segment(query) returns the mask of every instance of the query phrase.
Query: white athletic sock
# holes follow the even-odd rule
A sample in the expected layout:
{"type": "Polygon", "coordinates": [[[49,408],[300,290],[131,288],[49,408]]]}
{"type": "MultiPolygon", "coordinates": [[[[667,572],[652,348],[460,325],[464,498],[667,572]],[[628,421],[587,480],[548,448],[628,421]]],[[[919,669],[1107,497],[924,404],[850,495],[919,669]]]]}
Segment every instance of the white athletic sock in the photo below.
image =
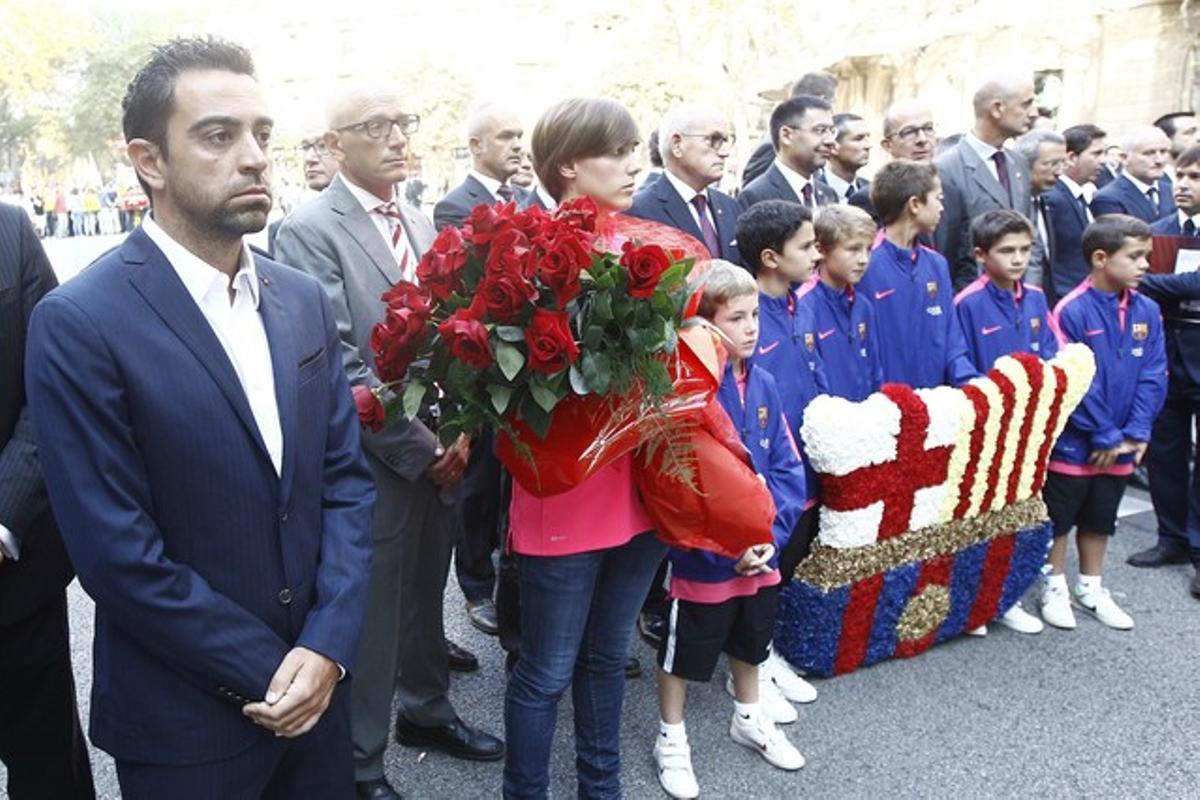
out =
{"type": "Polygon", "coordinates": [[[1079,574],[1076,589],[1079,594],[1089,594],[1100,588],[1101,584],[1101,576],[1092,576],[1079,574]]]}
{"type": "Polygon", "coordinates": [[[759,713],[759,703],[742,703],[735,700],[734,705],[735,713],[741,718],[747,720],[752,720],[757,718],[759,713]]]}
{"type": "Polygon", "coordinates": [[[682,722],[675,724],[668,723],[660,719],[660,735],[669,741],[682,740],[686,740],[685,722],[682,722]]]}
{"type": "Polygon", "coordinates": [[[1046,576],[1045,580],[1048,588],[1058,589],[1065,592],[1068,588],[1066,574],[1051,574],[1046,576]]]}

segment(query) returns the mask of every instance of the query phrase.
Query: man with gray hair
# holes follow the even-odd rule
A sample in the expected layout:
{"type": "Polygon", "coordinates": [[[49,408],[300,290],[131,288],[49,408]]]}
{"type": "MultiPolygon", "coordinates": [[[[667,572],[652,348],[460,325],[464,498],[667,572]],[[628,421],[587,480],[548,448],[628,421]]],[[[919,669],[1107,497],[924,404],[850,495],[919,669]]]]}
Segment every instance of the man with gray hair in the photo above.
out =
{"type": "Polygon", "coordinates": [[[1142,126],[1129,131],[1120,142],[1123,152],[1123,169],[1121,175],[1100,190],[1092,200],[1091,209],[1095,216],[1114,213],[1130,214],[1150,224],[1176,212],[1170,179],[1164,174],[1171,159],[1171,142],[1166,133],[1156,126],[1142,126]]]}
{"type": "Polygon", "coordinates": [[[460,225],[477,205],[512,201],[518,195],[508,180],[520,170],[523,150],[523,126],[518,115],[509,109],[495,103],[486,103],[475,108],[467,123],[468,145],[472,160],[472,167],[464,181],[434,206],[434,223],[438,230],[451,225],[460,225]]]}
{"type": "Polygon", "coordinates": [[[961,289],[978,275],[978,267],[971,246],[970,223],[976,216],[992,209],[1009,208],[1030,217],[1030,188],[1027,168],[1018,153],[1004,146],[1006,141],[1029,131],[1037,115],[1034,86],[1031,76],[1017,76],[988,79],[976,92],[973,99],[975,124],[959,143],[934,160],[942,184],[944,210],[935,234],[935,246],[948,260],[955,289],[961,289]]]}
{"type": "Polygon", "coordinates": [[[1025,160],[1029,170],[1031,195],[1031,219],[1035,234],[1034,246],[1024,279],[1025,283],[1042,288],[1052,286],[1051,273],[1054,255],[1053,248],[1054,236],[1053,219],[1042,196],[1056,185],[1066,163],[1066,141],[1062,135],[1052,130],[1038,128],[1030,131],[1016,140],[1016,149],[1025,160]]]}
{"type": "Polygon", "coordinates": [[[705,244],[711,255],[738,264],[742,263],[735,239],[736,222],[740,209],[737,201],[712,187],[721,179],[734,139],[727,121],[720,112],[708,107],[688,105],[679,107],[670,112],[659,129],[658,143],[664,166],[663,176],[636,195],[627,214],[663,223],[689,234],[705,244]]]}

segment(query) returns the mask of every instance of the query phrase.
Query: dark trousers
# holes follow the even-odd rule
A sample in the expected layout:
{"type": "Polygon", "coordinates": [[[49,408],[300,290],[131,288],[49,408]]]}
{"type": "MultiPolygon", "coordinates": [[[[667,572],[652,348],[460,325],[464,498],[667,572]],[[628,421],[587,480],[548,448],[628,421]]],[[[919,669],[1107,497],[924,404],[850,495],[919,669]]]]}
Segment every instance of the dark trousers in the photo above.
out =
{"type": "Polygon", "coordinates": [[[7,792],[11,800],[94,798],[94,790],[87,747],[78,716],[68,634],[66,592],[28,618],[0,628],[0,758],[8,772],[7,792]]]}
{"type": "Polygon", "coordinates": [[[814,505],[803,513],[793,530],[791,536],[779,555],[779,568],[781,575],[781,587],[787,585],[793,577],[797,567],[810,553],[812,544],[818,532],[819,512],[819,506],[814,505]]]}
{"type": "Polygon", "coordinates": [[[304,735],[290,739],[265,735],[249,748],[227,759],[195,765],[143,764],[117,760],[116,766],[123,800],[263,800],[301,798],[328,798],[332,800],[347,800],[354,797],[354,782],[348,716],[348,688],[344,683],[336,689],[331,704],[315,727],[304,735]]]}
{"type": "Polygon", "coordinates": [[[1200,565],[1200,472],[1193,469],[1196,454],[1193,436],[1197,419],[1200,415],[1200,402],[1182,391],[1169,391],[1165,405],[1154,426],[1146,458],[1150,482],[1150,491],[1158,522],[1159,544],[1165,549],[1180,553],[1190,552],[1193,562],[1200,565]]]}
{"type": "Polygon", "coordinates": [[[510,666],[515,663],[520,646],[520,594],[518,556],[510,550],[508,538],[509,506],[511,501],[512,479],[507,470],[501,470],[501,504],[498,527],[500,534],[500,549],[495,598],[500,645],[509,657],[510,666]]]}
{"type": "Polygon", "coordinates": [[[470,456],[463,478],[463,496],[459,505],[463,534],[455,550],[455,570],[457,579],[465,598],[472,603],[492,598],[496,582],[496,573],[491,556],[498,546],[499,519],[503,500],[501,488],[502,467],[494,452],[493,433],[486,429],[472,444],[470,456]]]}

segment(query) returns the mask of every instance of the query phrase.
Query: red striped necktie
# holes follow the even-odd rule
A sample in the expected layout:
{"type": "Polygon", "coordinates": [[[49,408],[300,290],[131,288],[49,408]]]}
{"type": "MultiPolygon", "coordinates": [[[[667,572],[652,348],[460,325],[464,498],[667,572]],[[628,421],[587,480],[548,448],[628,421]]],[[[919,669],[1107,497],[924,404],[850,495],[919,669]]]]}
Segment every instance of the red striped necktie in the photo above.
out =
{"type": "Polygon", "coordinates": [[[390,229],[392,249],[397,258],[401,273],[407,280],[408,256],[408,247],[402,247],[401,242],[405,233],[402,222],[403,218],[395,202],[390,201],[376,207],[375,212],[383,216],[390,229]]]}

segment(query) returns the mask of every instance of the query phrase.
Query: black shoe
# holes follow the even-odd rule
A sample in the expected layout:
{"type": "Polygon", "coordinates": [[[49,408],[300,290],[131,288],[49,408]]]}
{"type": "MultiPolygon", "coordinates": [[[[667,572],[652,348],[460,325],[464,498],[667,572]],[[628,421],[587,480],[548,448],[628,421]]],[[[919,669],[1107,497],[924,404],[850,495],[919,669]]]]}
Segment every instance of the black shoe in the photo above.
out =
{"type": "Polygon", "coordinates": [[[1157,568],[1165,565],[1182,564],[1188,563],[1190,559],[1187,553],[1173,551],[1165,548],[1159,543],[1147,549],[1130,555],[1127,559],[1127,563],[1135,567],[1148,568],[1157,568]]]}
{"type": "Polygon", "coordinates": [[[663,615],[652,612],[640,612],[638,619],[638,630],[643,639],[652,646],[657,647],[662,641],[665,630],[665,621],[663,615]]]}
{"type": "Polygon", "coordinates": [[[356,800],[402,800],[402,796],[383,778],[355,783],[355,794],[356,800]]]}
{"type": "Polygon", "coordinates": [[[511,673],[515,667],[519,659],[519,653],[515,651],[506,653],[505,664],[506,672],[511,673]]]}
{"type": "Polygon", "coordinates": [[[626,662],[624,670],[626,679],[631,679],[639,677],[642,675],[642,667],[639,660],[636,657],[630,656],[626,662]]]}
{"type": "Polygon", "coordinates": [[[453,757],[481,761],[496,761],[504,756],[505,749],[504,742],[498,738],[482,731],[467,726],[462,720],[457,718],[447,725],[435,727],[417,726],[398,715],[395,733],[396,740],[399,744],[410,747],[421,747],[439,750],[453,757]]]}
{"type": "Polygon", "coordinates": [[[485,634],[495,636],[499,633],[496,608],[491,598],[475,602],[467,601],[467,611],[469,620],[473,626],[485,634]]]}
{"type": "Polygon", "coordinates": [[[476,671],[479,667],[479,663],[477,657],[469,651],[446,638],[445,642],[447,650],[448,662],[448,669],[460,672],[471,672],[476,671]]]}
{"type": "Polygon", "coordinates": [[[1195,574],[1194,574],[1190,583],[1190,592],[1194,598],[1200,599],[1200,567],[1197,567],[1195,574]]]}

